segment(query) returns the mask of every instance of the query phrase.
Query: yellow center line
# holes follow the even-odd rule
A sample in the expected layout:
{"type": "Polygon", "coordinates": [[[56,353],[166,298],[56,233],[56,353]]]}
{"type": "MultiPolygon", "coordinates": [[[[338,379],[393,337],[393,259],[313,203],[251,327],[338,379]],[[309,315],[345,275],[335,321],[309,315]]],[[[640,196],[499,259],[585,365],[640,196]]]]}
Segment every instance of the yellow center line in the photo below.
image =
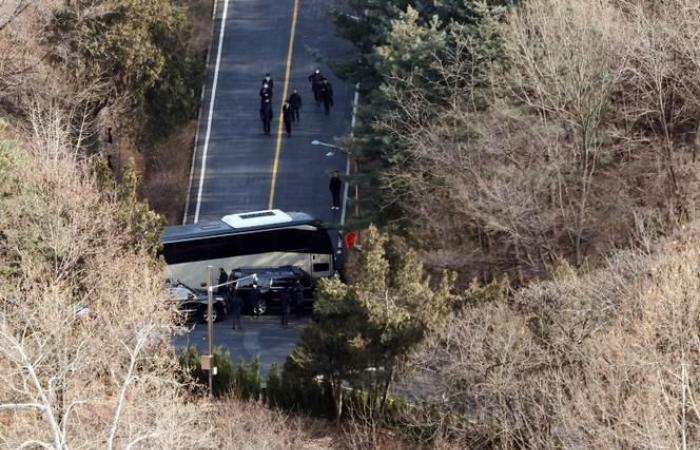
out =
{"type": "Polygon", "coordinates": [[[283,137],[283,113],[282,109],[284,102],[287,98],[291,71],[292,59],[298,13],[300,0],[294,0],[294,4],[291,29],[287,57],[284,84],[283,93],[278,123],[275,150],[275,155],[272,170],[272,177],[268,208],[269,209],[273,208],[276,186],[276,179],[279,165],[279,161],[283,137]]]}

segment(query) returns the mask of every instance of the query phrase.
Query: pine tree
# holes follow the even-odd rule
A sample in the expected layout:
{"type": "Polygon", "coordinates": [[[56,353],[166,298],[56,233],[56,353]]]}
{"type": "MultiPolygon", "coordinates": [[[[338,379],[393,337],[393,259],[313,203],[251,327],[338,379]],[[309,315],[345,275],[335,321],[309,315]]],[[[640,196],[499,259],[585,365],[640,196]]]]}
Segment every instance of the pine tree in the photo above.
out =
{"type": "Polygon", "coordinates": [[[348,145],[354,154],[360,156],[360,168],[371,167],[356,175],[351,181],[362,185],[364,191],[362,208],[366,221],[383,221],[402,217],[394,190],[386,177],[393,169],[411,164],[399,129],[410,135],[415,126],[414,120],[431,121],[457,95],[468,97],[473,94],[474,105],[482,109],[489,105],[481,99],[481,92],[488,87],[489,80],[486,72],[490,65],[504,57],[500,41],[499,29],[495,26],[501,18],[506,7],[519,2],[512,0],[356,0],[350,2],[346,9],[335,13],[335,24],[339,34],[354,44],[357,53],[351,62],[339,65],[341,74],[360,83],[362,102],[353,138],[348,145]],[[440,66],[458,58],[463,66],[463,80],[446,80],[440,73],[440,66]],[[426,101],[428,108],[421,108],[420,118],[404,110],[404,106],[426,101]]]}
{"type": "Polygon", "coordinates": [[[302,331],[299,344],[290,358],[290,363],[303,370],[308,380],[320,375],[330,383],[335,407],[335,416],[339,419],[343,413],[344,393],[347,389],[361,389],[368,393],[376,410],[383,410],[391,384],[408,359],[411,352],[421,344],[426,332],[440,324],[449,313],[453,298],[451,292],[454,276],[445,272],[435,288],[414,252],[405,253],[399,262],[395,262],[387,255],[388,239],[371,226],[366,234],[359,270],[354,283],[346,284],[337,279],[321,280],[319,287],[320,296],[314,309],[317,320],[302,331]]]}

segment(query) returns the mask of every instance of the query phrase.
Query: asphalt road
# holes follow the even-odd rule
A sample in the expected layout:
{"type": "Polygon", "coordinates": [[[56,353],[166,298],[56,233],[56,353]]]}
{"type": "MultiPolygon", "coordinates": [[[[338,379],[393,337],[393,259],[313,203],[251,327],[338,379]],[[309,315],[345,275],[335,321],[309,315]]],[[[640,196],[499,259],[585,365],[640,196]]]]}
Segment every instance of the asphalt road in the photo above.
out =
{"type": "Polygon", "coordinates": [[[295,19],[295,0],[219,0],[208,70],[208,76],[200,119],[192,182],[185,223],[217,219],[227,214],[266,209],[270,206],[284,210],[306,212],[326,222],[340,222],[341,212],[330,210],[331,198],[328,188],[329,174],[334,170],[345,171],[346,159],[341,151],[327,158],[328,148],[310,145],[313,140],[331,143],[349,132],[354,96],[354,86],[339,80],[314,54],[330,59],[343,57],[348,45],[334,35],[333,27],[327,13],[328,0],[299,0],[295,19]],[[302,97],[301,119],[289,138],[277,133],[278,129],[288,60],[290,76],[288,90],[297,87],[302,97]],[[335,105],[328,117],[315,104],[307,77],[317,66],[333,85],[335,105]],[[274,115],[272,136],[264,136],[259,116],[259,90],[266,71],[271,73],[274,83],[274,115]],[[288,58],[294,22],[292,55],[288,58]],[[273,197],[271,193],[273,179],[275,184],[273,197]]]}
{"type": "MultiPolygon", "coordinates": [[[[224,347],[229,350],[234,361],[241,359],[249,363],[256,356],[260,359],[261,367],[261,374],[263,382],[272,363],[284,364],[288,355],[294,348],[300,329],[310,320],[308,316],[296,316],[292,315],[288,326],[281,326],[279,315],[266,315],[256,319],[244,314],[241,319],[241,330],[232,330],[232,320],[230,316],[223,320],[214,324],[214,345],[224,347]]],[[[192,332],[174,337],[174,344],[176,348],[181,349],[191,345],[196,346],[201,354],[205,354],[208,350],[206,324],[195,324],[192,332]]]]}
{"type": "MultiPolygon", "coordinates": [[[[227,214],[267,209],[271,206],[282,210],[306,212],[325,222],[340,223],[341,211],[330,211],[329,175],[334,169],[345,173],[346,159],[342,151],[326,157],[329,148],[310,145],[313,140],[331,143],[349,132],[354,98],[354,86],[340,81],[314,54],[329,59],[343,58],[348,45],[335,36],[327,12],[328,0],[217,0],[216,19],[199,124],[188,205],[184,223],[192,223],[218,219],[227,214]],[[296,86],[303,99],[300,123],[294,127],[291,138],[277,134],[289,59],[288,93],[296,86]],[[333,84],[335,105],[328,117],[315,105],[308,77],[317,66],[333,84]],[[271,73],[274,83],[274,107],[273,136],[264,136],[259,116],[259,90],[266,71],[271,73]],[[294,22],[294,42],[290,59],[289,52],[294,22]],[[274,196],[270,196],[274,177],[274,196]],[[295,3],[298,7],[295,21],[295,3]]],[[[258,355],[264,375],[272,362],[282,364],[295,345],[299,330],[309,319],[293,319],[289,327],[283,329],[276,314],[256,320],[243,316],[243,331],[232,331],[229,320],[215,325],[215,344],[227,347],[235,359],[242,358],[247,361],[258,355]]],[[[197,325],[192,332],[174,339],[175,346],[180,348],[192,344],[206,351],[206,325],[197,325]]]]}

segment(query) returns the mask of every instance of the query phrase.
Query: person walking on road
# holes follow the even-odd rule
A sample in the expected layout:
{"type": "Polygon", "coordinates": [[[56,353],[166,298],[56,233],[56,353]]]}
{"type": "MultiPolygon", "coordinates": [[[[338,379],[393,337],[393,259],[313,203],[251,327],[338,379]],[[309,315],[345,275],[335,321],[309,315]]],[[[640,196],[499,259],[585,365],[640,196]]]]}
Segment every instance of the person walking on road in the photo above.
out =
{"type": "Polygon", "coordinates": [[[263,84],[259,92],[259,95],[261,99],[261,103],[263,103],[267,100],[271,101],[272,97],[272,91],[267,83],[263,83],[263,84]]]}
{"type": "Polygon", "coordinates": [[[283,121],[286,132],[288,137],[291,137],[292,126],[292,122],[293,118],[292,108],[289,102],[285,101],[282,108],[283,121]]]}
{"type": "Polygon", "coordinates": [[[241,323],[242,303],[242,299],[240,295],[237,291],[235,283],[234,283],[228,291],[229,303],[229,307],[233,318],[232,329],[237,330],[235,329],[242,330],[241,323]]]}
{"type": "Polygon", "coordinates": [[[296,88],[294,88],[293,91],[288,100],[292,109],[292,120],[298,123],[300,119],[300,109],[302,104],[302,100],[296,88]]]}
{"type": "Polygon", "coordinates": [[[330,179],[329,188],[331,192],[332,196],[332,203],[331,210],[340,210],[340,195],[342,183],[338,171],[334,171],[330,179]]]}
{"type": "Polygon", "coordinates": [[[272,95],[274,83],[270,75],[270,73],[266,73],[266,74],[262,81],[262,86],[266,85],[269,90],[271,95],[272,95]]]}
{"type": "Polygon", "coordinates": [[[317,108],[321,103],[321,99],[320,95],[319,90],[323,76],[318,68],[308,77],[309,82],[310,82],[317,108]]]}
{"type": "Polygon", "coordinates": [[[273,115],[272,107],[270,99],[264,99],[261,104],[260,111],[260,116],[263,126],[263,130],[265,135],[270,135],[271,130],[271,126],[273,115]]]}
{"type": "Polygon", "coordinates": [[[220,268],[219,278],[218,279],[218,283],[216,283],[220,286],[216,289],[218,294],[223,294],[225,291],[225,286],[221,286],[224,284],[228,281],[228,275],[224,269],[225,268],[220,268]]]}
{"type": "Polygon", "coordinates": [[[291,301],[291,297],[290,293],[289,288],[286,288],[281,291],[280,296],[280,301],[282,310],[281,313],[281,322],[283,326],[287,326],[289,322],[290,307],[291,301]]]}
{"type": "Polygon", "coordinates": [[[331,83],[324,77],[318,89],[319,91],[319,95],[324,106],[324,110],[326,115],[328,115],[330,111],[330,107],[333,106],[333,91],[331,83]]]}

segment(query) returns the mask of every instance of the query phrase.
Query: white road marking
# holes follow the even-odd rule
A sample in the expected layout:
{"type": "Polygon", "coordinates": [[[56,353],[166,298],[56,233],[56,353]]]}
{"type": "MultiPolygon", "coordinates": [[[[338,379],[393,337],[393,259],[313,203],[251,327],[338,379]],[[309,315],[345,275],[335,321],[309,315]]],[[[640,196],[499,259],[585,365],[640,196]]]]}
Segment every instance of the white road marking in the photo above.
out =
{"type": "MultiPolygon", "coordinates": [[[[199,141],[200,128],[198,122],[195,130],[194,147],[192,153],[192,159],[188,186],[184,213],[183,216],[182,224],[185,225],[189,214],[190,200],[192,189],[193,179],[196,161],[197,150],[199,141]]],[[[197,116],[198,120],[201,119],[205,95],[206,93],[206,80],[205,78],[200,97],[200,108],[197,116]]],[[[214,0],[212,15],[212,24],[216,23],[216,16],[218,9],[218,0],[214,0]]],[[[205,66],[208,70],[211,56],[210,48],[208,48],[206,56],[205,66]]],[[[210,40],[213,41],[214,28],[213,25],[210,35],[210,40]]]]}
{"type": "Polygon", "coordinates": [[[229,0],[224,0],[224,7],[220,32],[218,46],[214,77],[209,108],[207,126],[203,151],[197,198],[196,210],[193,223],[198,223],[200,211],[202,193],[206,169],[206,161],[211,131],[212,119],[218,81],[218,77],[222,52],[223,42],[225,34],[225,30],[229,0]]]}
{"type": "MultiPolygon", "coordinates": [[[[355,90],[351,123],[351,129],[350,136],[353,137],[353,132],[356,122],[356,117],[359,99],[359,87],[360,85],[358,81],[355,86],[355,90]]],[[[347,181],[344,184],[344,189],[342,210],[341,215],[341,225],[345,225],[346,215],[346,209],[348,194],[349,185],[347,181]]],[[[350,155],[346,153],[346,176],[349,176],[350,172],[350,155]]]]}

